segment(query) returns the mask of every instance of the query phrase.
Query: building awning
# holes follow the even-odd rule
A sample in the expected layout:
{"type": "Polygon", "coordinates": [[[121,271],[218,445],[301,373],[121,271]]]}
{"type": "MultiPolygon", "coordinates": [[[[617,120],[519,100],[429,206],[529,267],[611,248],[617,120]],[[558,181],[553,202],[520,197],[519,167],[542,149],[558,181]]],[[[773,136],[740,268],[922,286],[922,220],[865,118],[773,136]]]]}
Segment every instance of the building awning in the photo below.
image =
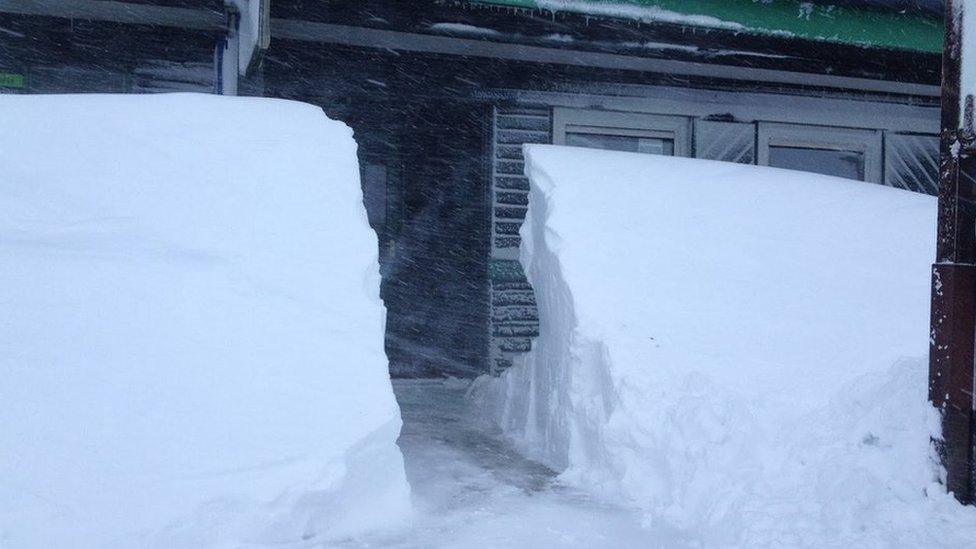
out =
{"type": "Polygon", "coordinates": [[[818,2],[790,0],[483,0],[467,0],[472,3],[551,12],[567,12],[593,16],[723,30],[742,33],[890,49],[910,50],[927,53],[941,53],[943,24],[938,6],[927,0],[869,0],[838,2],[818,2]]]}

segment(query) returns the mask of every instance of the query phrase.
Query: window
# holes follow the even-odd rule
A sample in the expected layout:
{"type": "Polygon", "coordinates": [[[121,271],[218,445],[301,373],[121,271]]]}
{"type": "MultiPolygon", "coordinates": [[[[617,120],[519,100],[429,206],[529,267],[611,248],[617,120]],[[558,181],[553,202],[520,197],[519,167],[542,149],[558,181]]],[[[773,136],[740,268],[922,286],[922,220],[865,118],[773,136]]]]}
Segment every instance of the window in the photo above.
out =
{"type": "Polygon", "coordinates": [[[940,144],[939,135],[888,133],[885,140],[886,184],[891,186],[934,195],[938,195],[939,180],[940,144]]]}
{"type": "Polygon", "coordinates": [[[674,156],[674,140],[660,137],[645,137],[616,135],[597,133],[585,133],[567,132],[565,145],[591,148],[674,156]]]}
{"type": "Polygon", "coordinates": [[[880,131],[816,126],[807,126],[783,124],[761,123],[759,127],[759,164],[776,167],[811,172],[857,180],[882,183],[882,135],[880,131]]]}
{"type": "Polygon", "coordinates": [[[697,119],[694,124],[695,154],[697,158],[723,161],[746,164],[756,164],[756,123],[732,122],[715,120],[697,119]]]}
{"type": "Polygon", "coordinates": [[[554,113],[554,133],[553,140],[555,144],[620,151],[673,156],[690,156],[690,120],[684,117],[608,111],[555,108],[554,113]]]}
{"type": "Polygon", "coordinates": [[[811,172],[840,177],[864,181],[864,153],[858,151],[836,150],[798,147],[776,146],[769,146],[769,166],[811,172]]]}

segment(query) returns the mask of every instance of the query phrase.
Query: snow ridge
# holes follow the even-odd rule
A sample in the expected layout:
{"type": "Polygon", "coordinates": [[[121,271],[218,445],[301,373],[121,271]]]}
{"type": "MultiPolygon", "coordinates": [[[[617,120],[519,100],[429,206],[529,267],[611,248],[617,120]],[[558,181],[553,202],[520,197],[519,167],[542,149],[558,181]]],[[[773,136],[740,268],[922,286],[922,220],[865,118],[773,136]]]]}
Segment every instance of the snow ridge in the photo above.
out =
{"type": "Polygon", "coordinates": [[[530,208],[523,230],[522,262],[539,301],[541,331],[531,354],[499,379],[481,378],[471,395],[527,455],[563,472],[560,480],[615,500],[623,499],[643,510],[649,527],[677,528],[690,541],[713,547],[789,547],[916,546],[962,543],[976,533],[976,511],[961,507],[941,491],[928,442],[935,422],[925,394],[927,368],[923,356],[927,349],[928,264],[933,256],[935,199],[903,191],[817,175],[724,163],[560,147],[527,145],[525,170],[531,181],[530,208]]]}
{"type": "Polygon", "coordinates": [[[380,298],[376,235],[367,223],[352,131],[311,105],[277,100],[172,93],[168,95],[0,96],[0,115],[9,131],[0,134],[0,195],[0,372],[0,546],[5,548],[228,547],[318,543],[370,529],[404,523],[409,511],[409,490],[396,440],[401,425],[383,346],[385,308],[380,298]]]}

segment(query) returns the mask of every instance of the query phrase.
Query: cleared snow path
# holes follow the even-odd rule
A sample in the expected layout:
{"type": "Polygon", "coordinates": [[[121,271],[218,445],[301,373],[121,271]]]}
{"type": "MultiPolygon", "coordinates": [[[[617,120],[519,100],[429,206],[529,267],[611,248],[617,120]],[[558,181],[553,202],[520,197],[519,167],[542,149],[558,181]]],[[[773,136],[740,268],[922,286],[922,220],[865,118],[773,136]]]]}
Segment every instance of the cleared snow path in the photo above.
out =
{"type": "Polygon", "coordinates": [[[475,416],[464,397],[465,387],[449,383],[422,381],[394,381],[394,390],[400,404],[404,425],[398,443],[404,456],[407,476],[412,488],[415,512],[413,524],[409,531],[348,541],[343,547],[490,547],[497,548],[520,547],[612,547],[616,548],[674,546],[674,538],[665,544],[660,533],[642,528],[639,516],[631,510],[595,500],[573,489],[560,485],[553,471],[520,456],[483,421],[475,416]]]}

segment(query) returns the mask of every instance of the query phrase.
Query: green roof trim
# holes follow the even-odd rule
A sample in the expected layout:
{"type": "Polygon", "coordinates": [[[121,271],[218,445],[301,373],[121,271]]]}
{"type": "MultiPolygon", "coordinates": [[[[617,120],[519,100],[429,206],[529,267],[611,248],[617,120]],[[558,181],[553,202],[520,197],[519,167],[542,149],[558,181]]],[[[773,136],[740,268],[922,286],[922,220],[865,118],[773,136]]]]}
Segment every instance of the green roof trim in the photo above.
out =
{"type": "Polygon", "coordinates": [[[0,72],[0,87],[17,88],[25,88],[25,77],[20,74],[6,73],[0,72]]]}
{"type": "Polygon", "coordinates": [[[940,18],[925,14],[855,8],[792,0],[468,0],[474,3],[551,11],[558,11],[712,28],[724,29],[759,35],[793,37],[801,39],[891,49],[909,50],[928,53],[942,53],[943,22],[940,18]]]}

